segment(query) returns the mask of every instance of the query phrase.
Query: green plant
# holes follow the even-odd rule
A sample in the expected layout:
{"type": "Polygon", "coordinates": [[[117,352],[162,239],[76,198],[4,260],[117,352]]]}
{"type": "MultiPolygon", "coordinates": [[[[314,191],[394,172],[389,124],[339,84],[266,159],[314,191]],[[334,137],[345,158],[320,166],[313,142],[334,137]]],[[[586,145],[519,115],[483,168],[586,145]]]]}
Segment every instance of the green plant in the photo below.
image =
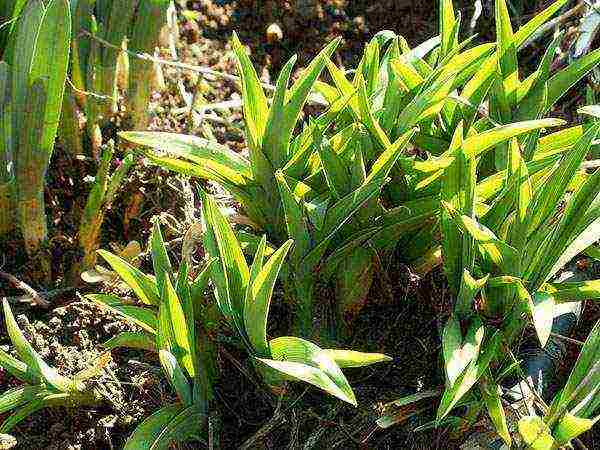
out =
{"type": "MultiPolygon", "coordinates": [[[[315,82],[338,44],[337,40],[328,45],[313,61],[291,88],[287,88],[295,58],[290,59],[279,76],[272,105],[268,106],[266,96],[247,55],[235,36],[232,43],[237,56],[242,83],[246,131],[250,152],[249,160],[216,143],[195,137],[163,133],[123,132],[120,136],[130,142],[175,154],[176,158],[146,152],[145,156],[155,163],[182,173],[216,181],[229,191],[240,204],[256,230],[267,234],[270,242],[279,245],[289,238],[296,242],[290,258],[290,268],[286,272],[286,284],[289,296],[297,305],[298,328],[305,337],[315,333],[312,323],[314,289],[317,278],[315,271],[321,263],[337,232],[369,201],[374,202],[386,179],[388,173],[414,131],[409,130],[394,142],[389,144],[385,151],[370,167],[369,172],[355,173],[350,185],[342,186],[335,184],[344,174],[335,170],[347,171],[354,162],[354,155],[346,153],[343,163],[334,154],[344,149],[348,139],[353,133],[352,129],[342,130],[329,138],[324,135],[336,117],[342,102],[306,125],[299,135],[292,137],[304,105],[315,82]],[[336,165],[321,169],[320,156],[331,156],[330,163],[336,165]]],[[[372,208],[373,214],[379,213],[380,208],[372,208]]]]}
{"type": "Polygon", "coordinates": [[[15,22],[4,58],[10,67],[2,66],[3,103],[2,114],[2,146],[0,150],[3,214],[16,211],[16,216],[25,241],[26,250],[31,254],[38,251],[41,245],[47,238],[47,227],[44,200],[45,177],[53,149],[60,113],[69,56],[70,16],[69,3],[65,0],[53,0],[46,6],[41,2],[30,2],[24,6],[19,20],[15,22]]]}
{"type": "Polygon", "coordinates": [[[219,308],[228,321],[232,329],[236,330],[249,353],[257,362],[266,382],[272,386],[277,387],[288,379],[307,382],[347,402],[356,405],[355,395],[340,368],[358,367],[391,360],[386,355],[343,350],[323,349],[304,339],[288,336],[267,340],[267,324],[273,289],[285,258],[293,243],[289,239],[265,261],[266,237],[262,238],[254,257],[252,265],[248,267],[240,245],[231,227],[210,196],[202,195],[204,225],[206,229],[204,236],[204,246],[208,258],[216,258],[217,263],[211,266],[210,272],[215,288],[215,294],[219,308]]]}
{"type": "Polygon", "coordinates": [[[148,121],[147,109],[151,93],[149,80],[153,69],[152,63],[138,58],[129,59],[129,55],[121,48],[140,54],[152,54],[158,42],[159,32],[166,19],[166,11],[170,4],[169,0],[151,0],[103,1],[81,0],[72,4],[73,14],[73,29],[71,45],[73,56],[70,72],[74,89],[69,91],[64,104],[65,113],[61,122],[60,137],[73,154],[81,153],[83,148],[78,116],[80,107],[86,113],[87,131],[92,143],[94,156],[99,157],[101,137],[99,124],[108,119],[116,112],[119,89],[128,90],[128,105],[135,129],[145,129],[148,121]],[[87,96],[86,91],[96,95],[87,96]]]}
{"type": "Polygon", "coordinates": [[[4,316],[9,337],[16,350],[19,360],[0,349],[0,366],[21,382],[19,386],[9,389],[0,395],[0,411],[4,413],[16,410],[5,419],[0,426],[0,433],[8,433],[20,422],[40,409],[59,406],[74,407],[84,405],[99,405],[103,400],[101,392],[95,388],[96,385],[87,381],[97,376],[102,370],[102,360],[97,361],[93,367],[84,370],[71,377],[61,376],[56,369],[49,366],[33,348],[25,338],[18,326],[13,315],[7,300],[3,299],[4,316]]]}
{"type": "Polygon", "coordinates": [[[600,322],[598,322],[590,334],[581,350],[577,361],[564,387],[555,397],[548,411],[541,417],[534,415],[524,417],[520,419],[518,428],[526,443],[532,448],[543,450],[552,450],[569,444],[572,440],[593,427],[600,419],[600,402],[597,394],[600,387],[600,322]]]}
{"type": "Polygon", "coordinates": [[[498,395],[498,373],[513,363],[502,349],[512,349],[528,323],[532,323],[543,348],[549,338],[557,303],[600,298],[599,281],[552,283],[552,279],[566,263],[597,240],[600,215],[597,199],[600,194],[600,171],[589,174],[581,170],[581,165],[600,129],[599,124],[590,124],[571,150],[553,164],[534,174],[530,173],[517,138],[509,143],[508,170],[504,174],[503,188],[493,200],[476,209],[475,159],[465,151],[461,141],[462,129],[457,130],[453,144],[457,157],[444,174],[442,185],[443,210],[442,225],[446,269],[455,298],[453,313],[444,329],[443,343],[447,380],[446,387],[438,412],[438,420],[442,420],[470,389],[478,383],[492,419],[502,437],[509,441],[504,413],[498,395]]]}
{"type": "Polygon", "coordinates": [[[134,305],[113,295],[91,294],[86,297],[102,307],[110,310],[139,327],[141,331],[120,333],[105,343],[104,347],[109,350],[121,347],[140,348],[157,352],[164,373],[177,394],[179,402],[165,406],[141,423],[129,438],[124,448],[129,450],[144,448],[166,448],[171,442],[199,438],[208,413],[209,403],[213,397],[212,387],[214,372],[214,354],[213,345],[206,333],[214,326],[209,322],[210,313],[208,305],[203,301],[203,292],[207,286],[210,262],[193,281],[189,281],[188,264],[183,260],[178,272],[174,274],[158,223],[156,222],[151,240],[152,257],[155,276],[151,277],[143,273],[118,256],[102,250],[98,252],[119,276],[135,293],[142,305],[134,305]]]}
{"type": "Polygon", "coordinates": [[[187,261],[182,260],[178,273],[174,272],[157,222],[150,240],[155,277],[148,276],[114,254],[100,250],[100,254],[120,277],[135,293],[142,305],[133,305],[113,295],[95,294],[86,296],[91,301],[118,314],[140,328],[140,332],[122,332],[103,345],[110,350],[120,347],[140,348],[158,352],[163,370],[178,395],[179,401],[175,404],[165,406],[141,423],[126,442],[125,449],[147,448],[165,446],[172,442],[200,437],[213,394],[212,389],[215,374],[214,347],[208,335],[214,328],[212,307],[203,300],[209,277],[213,279],[219,308],[255,360],[267,383],[278,386],[286,379],[301,380],[312,384],[346,401],[355,404],[354,395],[339,367],[355,367],[388,360],[385,355],[333,350],[323,350],[308,341],[290,337],[277,338],[267,342],[266,324],[273,287],[291,242],[274,252],[267,261],[262,260],[266,253],[266,240],[263,238],[256,252],[255,261],[250,270],[243,258],[239,244],[230,227],[210,197],[203,195],[203,210],[206,228],[205,240],[208,262],[193,281],[188,281],[189,274],[187,261]]]}
{"type": "Polygon", "coordinates": [[[75,264],[73,270],[76,277],[83,271],[92,269],[96,262],[96,252],[99,247],[100,232],[106,211],[111,205],[117,192],[134,161],[132,155],[127,155],[111,175],[110,167],[114,159],[114,146],[110,141],[103,152],[96,176],[94,185],[89,195],[84,209],[79,227],[78,236],[79,243],[83,256],[80,264],[75,264]]]}

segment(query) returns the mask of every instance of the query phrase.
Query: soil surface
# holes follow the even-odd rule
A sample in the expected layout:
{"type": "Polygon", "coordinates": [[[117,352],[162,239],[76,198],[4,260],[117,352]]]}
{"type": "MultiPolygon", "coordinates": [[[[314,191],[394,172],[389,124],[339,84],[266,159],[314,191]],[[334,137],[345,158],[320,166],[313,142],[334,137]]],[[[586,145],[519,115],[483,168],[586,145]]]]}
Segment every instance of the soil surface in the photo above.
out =
{"type": "MultiPolygon", "coordinates": [[[[401,263],[378,274],[366,306],[353,325],[343,347],[385,353],[394,357],[394,363],[346,371],[360,406],[354,409],[303,385],[291,385],[284,404],[261,385],[243,351],[239,351],[225,327],[218,337],[217,363],[221,375],[215,393],[209,427],[222,448],[301,449],[458,449],[468,436],[444,428],[427,427],[435,417],[436,401],[397,412],[398,425],[382,430],[375,423],[391,401],[420,390],[444,386],[439,329],[450,312],[444,279],[438,272],[419,280],[401,263]]],[[[261,80],[271,83],[291,54],[298,54],[297,70],[304,68],[325,43],[337,36],[344,37],[336,62],[350,69],[358,64],[363,44],[378,31],[388,29],[401,33],[413,46],[436,34],[437,13],[431,0],[321,0],[198,0],[178,2],[178,29],[176,42],[162,39],[161,57],[235,74],[234,58],[228,40],[234,30],[249,49],[261,80]],[[276,23],[282,35],[270,40],[266,29],[276,23]]],[[[46,361],[68,376],[86,368],[104,354],[101,344],[120,331],[131,330],[130,326],[84,299],[86,292],[119,292],[111,285],[74,285],[69,275],[70,264],[77,255],[76,229],[91,183],[85,181],[96,172],[95,160],[74,160],[58,146],[53,158],[46,197],[52,237],[48,249],[53,261],[49,283],[35,278],[35,264],[21,254],[19,240],[1,249],[0,270],[13,274],[52,298],[52,309],[46,310],[15,303],[21,292],[0,279],[0,295],[15,300],[13,310],[22,329],[46,361]]],[[[93,380],[107,393],[101,406],[47,409],[33,415],[16,429],[18,448],[64,450],[120,449],[138,423],[175,396],[161,374],[157,356],[147,351],[114,350],[101,376],[93,380]]],[[[185,209],[189,207],[181,193],[183,181],[164,170],[140,164],[129,175],[103,225],[102,248],[122,247],[134,240],[146,245],[154,216],[162,218],[166,241],[174,241],[171,255],[176,262],[181,252],[176,240],[186,229],[185,209]]],[[[237,108],[212,111],[208,121],[189,114],[188,102],[199,105],[240,99],[238,88],[230,81],[163,66],[164,90],[154,93],[151,107],[155,114],[150,129],[205,135],[244,153],[241,111],[237,108]]],[[[275,299],[269,333],[274,336],[286,333],[286,307],[275,299]]],[[[583,341],[600,315],[599,306],[588,306],[575,338],[583,341]]],[[[484,13],[476,29],[482,37],[494,37],[489,21],[491,1],[484,1],[484,13]]],[[[559,372],[565,378],[576,357],[579,346],[567,343],[569,354],[559,372]]],[[[523,2],[522,21],[551,2],[523,2]]],[[[116,138],[121,117],[103,128],[104,139],[116,138]]],[[[467,24],[473,13],[473,1],[458,2],[467,24]]],[[[15,385],[15,379],[0,372],[0,392],[15,385]]],[[[600,448],[600,436],[588,435],[583,440],[590,449],[600,448]]],[[[534,58],[543,48],[543,41],[526,50],[534,58]]],[[[7,336],[2,332],[1,347],[13,352],[7,336]]],[[[206,448],[188,443],[180,448],[206,448]]],[[[152,270],[146,258],[141,267],[152,270]]]]}

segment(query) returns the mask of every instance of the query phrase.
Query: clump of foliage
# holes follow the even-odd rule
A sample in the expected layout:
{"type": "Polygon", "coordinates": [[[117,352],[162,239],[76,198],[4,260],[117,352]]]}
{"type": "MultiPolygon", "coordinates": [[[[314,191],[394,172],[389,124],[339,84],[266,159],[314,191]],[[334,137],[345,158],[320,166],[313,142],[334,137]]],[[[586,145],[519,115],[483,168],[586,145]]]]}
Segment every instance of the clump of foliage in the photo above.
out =
{"type": "MultiPolygon", "coordinates": [[[[533,74],[521,81],[518,50],[567,3],[559,0],[514,31],[506,0],[495,0],[496,42],[473,45],[474,38],[460,41],[461,20],[450,0],[439,0],[439,36],[411,50],[404,38],[390,31],[379,32],[368,44],[353,75],[331,62],[340,40],[327,44],[292,84],[295,56],[285,64],[272,91],[264,87],[236,34],[231,42],[238,63],[248,155],[239,154],[211,140],[177,134],[136,131],[119,134],[152,163],[221,186],[239,205],[245,227],[233,227],[212,196],[200,190],[204,260],[200,269],[183,257],[176,272],[157,223],[149,242],[154,275],[147,274],[110,252],[98,252],[138,298],[136,302],[108,294],[89,295],[88,299],[134,323],[140,331],[119,334],[104,344],[105,348],[132,347],[156,352],[164,373],[179,398],[139,424],[124,448],[168,448],[171,442],[202,438],[217,376],[214,339],[222,317],[265,384],[280,395],[285,381],[303,381],[355,406],[356,398],[342,370],[390,360],[386,355],[328,348],[333,335],[322,329],[320,283],[327,282],[337,294],[336,328],[361,310],[377,272],[399,254],[422,274],[441,264],[452,296],[452,310],[441,334],[445,384],[434,424],[450,424],[457,409],[474,417],[484,409],[507,446],[512,443],[503,400],[505,375],[515,371],[520,339],[532,328],[543,348],[549,340],[558,304],[600,298],[600,280],[557,282],[556,277],[567,263],[600,239],[600,170],[590,171],[584,162],[600,135],[597,105],[580,110],[591,117],[583,124],[567,126],[563,120],[547,117],[559,100],[600,62],[600,50],[595,50],[552,74],[552,62],[562,37],[557,33],[533,74]],[[269,311],[278,278],[296,316],[289,336],[268,337],[269,311]],[[318,102],[325,110],[304,121],[302,114],[306,102],[318,102]],[[319,80],[327,70],[329,82],[319,80]]],[[[0,200],[10,209],[0,209],[0,225],[6,232],[11,220],[3,212],[17,210],[30,252],[44,240],[43,182],[56,132],[68,62],[69,29],[70,4],[65,0],[11,3],[0,14],[16,19],[0,36],[8,63],[0,62],[0,200]],[[35,120],[48,126],[31,133],[35,120]],[[16,120],[30,125],[28,130],[16,129],[16,120]],[[23,100],[34,95],[32,107],[23,100]]],[[[116,69],[124,37],[131,33],[133,50],[151,52],[166,2],[157,0],[125,3],[80,1],[74,6],[75,28],[91,31],[91,42],[73,33],[71,71],[76,87],[117,95],[116,69]]],[[[525,444],[540,450],[559,448],[591,428],[599,418],[598,324],[589,336],[567,383],[547,409],[543,403],[517,423],[525,444]]],[[[6,324],[21,361],[0,352],[0,365],[30,386],[1,396],[6,411],[23,406],[0,429],[3,433],[35,409],[46,406],[100,401],[84,382],[89,372],[66,379],[47,366],[25,341],[5,301],[6,324]]],[[[84,268],[94,265],[102,216],[132,161],[131,156],[111,176],[109,169],[114,150],[109,145],[104,152],[80,232],[84,268]]],[[[143,128],[148,92],[148,62],[135,61],[130,72],[134,120],[143,128]]],[[[70,98],[63,102],[69,114],[80,101],[93,128],[106,109],[90,99],[70,98]]],[[[414,396],[416,400],[433,397],[431,393],[414,396]]]]}

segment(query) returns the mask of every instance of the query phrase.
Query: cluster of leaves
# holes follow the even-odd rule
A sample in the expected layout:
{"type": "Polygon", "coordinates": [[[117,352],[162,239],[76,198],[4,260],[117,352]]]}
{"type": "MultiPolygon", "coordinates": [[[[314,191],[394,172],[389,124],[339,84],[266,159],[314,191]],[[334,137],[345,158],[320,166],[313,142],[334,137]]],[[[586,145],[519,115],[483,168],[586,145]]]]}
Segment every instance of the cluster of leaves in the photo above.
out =
{"type": "Polygon", "coordinates": [[[6,43],[0,64],[0,149],[0,186],[2,203],[0,207],[3,227],[0,231],[1,236],[11,230],[16,217],[23,235],[27,250],[34,254],[47,236],[47,228],[44,201],[44,180],[53,150],[60,114],[69,58],[69,47],[71,24],[69,4],[66,0],[55,0],[48,3],[47,7],[41,2],[9,1],[3,5],[2,15],[14,21],[3,32],[2,40],[6,43]]]}
{"type": "Polygon", "coordinates": [[[141,54],[153,54],[158,41],[161,28],[165,23],[170,0],[70,0],[73,19],[71,46],[73,52],[70,68],[70,72],[73,88],[65,95],[64,109],[59,136],[72,154],[84,154],[82,136],[77,115],[85,112],[87,132],[92,143],[92,151],[97,158],[102,138],[99,125],[110,118],[117,110],[117,101],[120,89],[128,91],[128,108],[131,114],[134,129],[146,129],[149,117],[147,109],[151,93],[151,81],[154,68],[152,63],[139,58],[130,58],[121,48],[141,54]],[[94,96],[85,96],[84,92],[93,92],[94,96]]]}
{"type": "MultiPolygon", "coordinates": [[[[83,256],[72,271],[76,280],[79,272],[93,266],[104,213],[133,160],[130,155],[111,177],[108,170],[112,162],[113,150],[110,145],[100,148],[98,123],[102,115],[108,119],[111,108],[98,101],[101,95],[88,97],[82,93],[90,91],[117,98],[118,61],[125,54],[119,49],[127,36],[135,50],[142,53],[152,52],[158,41],[160,28],[165,21],[169,0],[96,1],[92,0],[70,1],[6,0],[0,6],[0,192],[0,238],[7,236],[18,223],[23,236],[27,253],[36,255],[48,238],[44,199],[45,179],[52,155],[57,131],[65,149],[71,150],[72,157],[83,153],[78,107],[85,110],[93,149],[92,154],[99,162],[96,181],[81,221],[79,240],[83,256]],[[67,77],[71,78],[70,89],[65,89],[67,77]]],[[[147,80],[153,68],[150,62],[134,59],[131,71],[123,71],[131,86],[130,94],[135,125],[145,127],[150,90],[147,80]]],[[[42,263],[42,273],[49,273],[49,262],[43,256],[36,256],[42,263]]]]}
{"type": "MultiPolygon", "coordinates": [[[[352,79],[330,59],[338,43],[329,43],[288,89],[295,57],[283,67],[270,102],[237,36],[232,40],[240,74],[249,157],[245,158],[209,140],[174,134],[133,132],[121,133],[123,139],[151,150],[141,150],[150,161],[175,171],[221,184],[241,206],[251,226],[278,246],[292,238],[295,244],[284,274],[284,286],[296,304],[300,333],[314,337],[312,307],[316,277],[334,279],[341,311],[360,302],[367,295],[376,262],[391,256],[401,243],[406,259],[418,265],[426,258],[441,254],[455,302],[453,313],[444,330],[444,355],[448,383],[439,408],[438,423],[477,385],[502,436],[509,441],[500,400],[497,374],[506,368],[505,348],[512,348],[528,323],[533,322],[543,347],[549,338],[556,303],[597,297],[597,282],[551,283],[552,279],[569,260],[597,241],[598,173],[589,175],[581,165],[597,135],[597,124],[575,126],[544,136],[544,130],[565,124],[561,120],[545,118],[560,98],[600,62],[600,50],[591,52],[554,74],[550,69],[562,36],[556,35],[535,72],[522,81],[519,76],[518,51],[532,35],[567,3],[558,0],[514,32],[505,0],[495,1],[497,42],[469,47],[473,40],[459,41],[460,19],[449,0],[440,3],[440,36],[410,50],[404,39],[391,32],[379,32],[367,46],[352,79]],[[298,127],[300,113],[306,100],[326,103],[326,111],[298,127]],[[329,72],[330,84],[317,79],[325,68],[329,72]]],[[[242,335],[245,327],[239,307],[231,306],[232,321],[242,335]]],[[[238,267],[245,260],[241,252],[226,267],[238,267]]],[[[230,279],[245,280],[244,269],[230,279]]]]}
{"type": "Polygon", "coordinates": [[[294,380],[307,382],[347,402],[356,405],[355,395],[340,368],[359,367],[390,360],[386,355],[343,350],[323,349],[304,339],[288,336],[267,340],[267,322],[274,285],[292,243],[288,241],[278,249],[269,253],[264,236],[255,254],[254,262],[248,267],[239,242],[226,219],[209,196],[203,195],[204,243],[208,262],[193,280],[189,281],[189,265],[184,259],[175,275],[158,224],[154,229],[151,241],[154,277],[145,274],[118,256],[105,251],[99,252],[118,275],[135,293],[141,305],[132,305],[113,295],[97,294],[87,296],[95,303],[114,312],[141,328],[141,332],[123,332],[104,344],[109,350],[119,347],[139,348],[158,352],[163,370],[179,397],[179,403],[164,407],[141,424],[128,441],[125,449],[138,449],[142,444],[165,445],[170,442],[199,437],[200,429],[191,427],[191,423],[203,422],[207,414],[215,376],[214,345],[208,336],[212,328],[213,313],[205,298],[208,281],[212,280],[218,309],[253,359],[266,384],[279,391],[285,381],[294,380]]]}
{"type": "MultiPolygon", "coordinates": [[[[583,163],[600,133],[596,107],[582,110],[593,117],[589,122],[547,134],[549,128],[566,125],[564,121],[546,117],[562,96],[600,62],[600,50],[593,51],[553,74],[551,66],[562,36],[556,36],[532,75],[521,81],[517,50],[568,1],[558,0],[514,32],[506,0],[495,0],[497,42],[471,45],[475,39],[459,40],[461,21],[450,0],[440,0],[440,35],[411,50],[403,37],[385,30],[370,40],[352,77],[331,61],[340,40],[330,42],[290,86],[295,56],[284,65],[270,99],[243,46],[234,34],[232,45],[238,61],[248,153],[247,158],[211,140],[171,133],[123,132],[120,137],[136,146],[149,161],[180,173],[219,184],[239,203],[251,232],[233,229],[210,195],[201,192],[205,266],[191,282],[189,261],[183,260],[175,273],[157,225],[151,239],[154,276],[147,275],[117,256],[101,250],[100,254],[136,295],[140,303],[133,305],[113,295],[93,295],[88,298],[138,325],[142,331],[118,335],[105,344],[108,349],[125,346],[157,351],[163,370],[180,398],[142,423],[129,440],[126,448],[167,448],[169,441],[203,437],[191,424],[205,421],[214,381],[214,347],[209,336],[215,314],[206,294],[211,286],[218,310],[248,353],[265,383],[278,391],[286,380],[305,381],[353,405],[357,401],[341,369],[389,360],[385,355],[322,348],[312,342],[323,331],[316,328],[317,283],[329,280],[335,287],[340,321],[364,302],[375,274],[399,249],[412,265],[429,269],[442,262],[453,299],[452,313],[443,330],[442,343],[446,382],[435,423],[444,423],[457,406],[484,405],[500,436],[510,445],[511,439],[501,396],[503,378],[515,368],[513,352],[530,323],[543,347],[549,339],[558,304],[600,298],[600,280],[573,283],[552,281],[565,264],[600,238],[600,170],[590,174],[583,163]],[[274,286],[280,275],[287,298],[295,305],[295,335],[268,339],[267,323],[274,286]],[[325,105],[325,110],[314,118],[301,120],[303,107],[310,101],[325,105]],[[330,82],[319,80],[326,69],[330,82]]],[[[568,442],[598,421],[598,325],[589,337],[570,378],[543,416],[522,417],[518,427],[527,444],[537,449],[550,449],[568,442]]],[[[96,50],[79,47],[76,53],[90,57],[77,60],[80,80],[92,69],[100,74],[92,79],[114,89],[114,71],[107,71],[93,56],[96,50]]],[[[132,16],[103,16],[109,25],[101,36],[124,33],[132,16]]],[[[111,192],[105,176],[99,189],[111,192]]],[[[57,0],[50,5],[68,5],[57,0]]]]}

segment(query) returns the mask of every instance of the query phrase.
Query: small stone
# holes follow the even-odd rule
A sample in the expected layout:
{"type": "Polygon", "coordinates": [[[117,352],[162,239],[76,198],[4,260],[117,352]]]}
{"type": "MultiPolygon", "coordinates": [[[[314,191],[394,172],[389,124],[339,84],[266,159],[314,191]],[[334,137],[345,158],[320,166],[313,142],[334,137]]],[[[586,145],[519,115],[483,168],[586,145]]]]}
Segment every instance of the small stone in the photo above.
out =
{"type": "Polygon", "coordinates": [[[280,26],[276,23],[272,23],[267,29],[266,34],[268,43],[273,43],[281,41],[283,38],[283,32],[280,26]]]}

